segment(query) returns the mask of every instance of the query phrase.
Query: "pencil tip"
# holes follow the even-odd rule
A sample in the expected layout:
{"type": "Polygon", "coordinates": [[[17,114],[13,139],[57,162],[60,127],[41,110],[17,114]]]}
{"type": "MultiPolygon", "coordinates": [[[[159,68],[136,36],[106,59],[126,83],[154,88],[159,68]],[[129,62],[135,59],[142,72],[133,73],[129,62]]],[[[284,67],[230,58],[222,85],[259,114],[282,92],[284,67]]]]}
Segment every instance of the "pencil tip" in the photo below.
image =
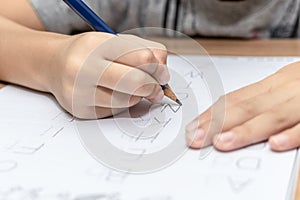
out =
{"type": "Polygon", "coordinates": [[[182,104],[180,100],[176,99],[176,103],[180,105],[181,107],[182,105],[182,104]]]}

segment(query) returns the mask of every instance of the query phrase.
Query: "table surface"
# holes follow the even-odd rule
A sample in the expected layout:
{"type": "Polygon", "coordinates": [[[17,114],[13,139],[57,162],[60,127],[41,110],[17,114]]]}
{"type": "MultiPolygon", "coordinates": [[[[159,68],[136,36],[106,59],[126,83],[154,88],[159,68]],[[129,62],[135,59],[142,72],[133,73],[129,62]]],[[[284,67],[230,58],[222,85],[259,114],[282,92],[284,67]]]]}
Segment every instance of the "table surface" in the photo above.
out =
{"type": "MultiPolygon", "coordinates": [[[[220,39],[198,39],[196,44],[194,40],[180,39],[153,38],[153,39],[166,45],[169,51],[174,53],[181,54],[197,54],[206,52],[210,55],[217,55],[240,56],[300,56],[300,40],[294,39],[289,39],[255,40],[242,40],[220,39]]],[[[295,197],[296,200],[300,200],[300,180],[298,177],[298,182],[295,197]]],[[[5,86],[5,84],[0,83],[0,88],[5,86]]]]}

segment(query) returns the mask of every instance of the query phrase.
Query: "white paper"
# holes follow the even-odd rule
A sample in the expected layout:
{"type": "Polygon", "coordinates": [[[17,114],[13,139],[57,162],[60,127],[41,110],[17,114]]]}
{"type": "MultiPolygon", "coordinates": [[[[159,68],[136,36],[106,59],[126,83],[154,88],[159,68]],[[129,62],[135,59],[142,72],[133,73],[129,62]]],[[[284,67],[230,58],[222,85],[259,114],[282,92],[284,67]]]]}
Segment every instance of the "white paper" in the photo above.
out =
{"type": "MultiPolygon", "coordinates": [[[[118,172],[102,165],[91,156],[84,147],[77,132],[79,124],[87,127],[96,121],[78,121],[63,111],[52,96],[13,86],[8,86],[0,90],[0,200],[7,200],[21,199],[26,200],[46,200],[50,199],[65,200],[140,200],[225,199],[285,199],[291,186],[290,183],[297,154],[297,150],[280,153],[271,152],[266,142],[228,153],[224,153],[213,150],[205,156],[205,150],[188,150],[172,164],[156,172],[136,175],[118,172]]],[[[200,113],[213,103],[210,92],[205,82],[205,65],[210,66],[210,59],[194,56],[186,56],[182,58],[170,56],[168,62],[171,67],[189,83],[197,98],[198,108],[192,108],[184,103],[190,96],[184,92],[177,80],[172,79],[170,84],[183,100],[184,106],[176,112],[169,110],[163,111],[172,120],[158,123],[163,129],[162,133],[155,138],[133,141],[120,132],[116,126],[115,121],[124,125],[130,120],[142,126],[154,124],[157,110],[161,111],[167,104],[155,105],[151,111],[133,119],[122,117],[100,120],[96,122],[105,130],[107,139],[123,150],[133,151],[132,144],[134,148],[147,147],[145,154],[163,149],[175,138],[174,134],[180,127],[182,122],[190,121],[194,116],[187,116],[191,119],[182,119],[182,113],[186,110],[195,109],[200,113]],[[204,67],[203,74],[195,74],[191,69],[188,63],[204,67]]],[[[296,61],[300,58],[288,57],[279,58],[275,57],[211,57],[214,63],[223,83],[225,93],[262,79],[287,64],[296,61]]]]}

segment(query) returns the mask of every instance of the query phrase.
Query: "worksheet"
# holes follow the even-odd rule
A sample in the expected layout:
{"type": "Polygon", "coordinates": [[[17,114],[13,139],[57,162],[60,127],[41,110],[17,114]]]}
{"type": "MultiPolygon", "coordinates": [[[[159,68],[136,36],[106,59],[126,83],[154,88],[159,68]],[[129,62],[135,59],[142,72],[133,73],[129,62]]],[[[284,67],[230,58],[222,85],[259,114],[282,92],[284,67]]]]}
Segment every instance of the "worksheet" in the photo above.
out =
{"type": "MultiPolygon", "coordinates": [[[[161,103],[151,104],[145,100],[132,108],[110,118],[98,120],[79,120],[66,113],[51,95],[16,86],[7,86],[0,91],[0,200],[7,200],[160,200],[237,199],[268,199],[279,200],[291,198],[298,165],[298,150],[279,153],[271,151],[267,143],[263,142],[236,151],[224,153],[210,147],[200,150],[193,150],[186,147],[184,135],[184,126],[215,102],[221,95],[258,81],[275,72],[282,67],[300,59],[296,57],[226,57],[180,56],[173,55],[168,57],[168,64],[172,77],[169,83],[184,106],[180,106],[165,98],[161,103]]],[[[222,115],[222,109],[217,114],[222,115]]]]}

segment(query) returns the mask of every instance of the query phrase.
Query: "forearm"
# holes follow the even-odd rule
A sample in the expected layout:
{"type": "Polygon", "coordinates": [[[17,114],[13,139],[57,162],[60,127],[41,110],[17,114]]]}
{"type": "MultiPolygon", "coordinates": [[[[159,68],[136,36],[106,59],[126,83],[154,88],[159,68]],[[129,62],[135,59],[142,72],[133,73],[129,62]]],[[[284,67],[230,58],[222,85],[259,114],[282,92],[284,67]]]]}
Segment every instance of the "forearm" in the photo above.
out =
{"type": "Polygon", "coordinates": [[[31,5],[28,0],[0,0],[1,5],[0,10],[0,16],[2,16],[6,18],[16,22],[24,26],[37,30],[45,30],[45,28],[41,21],[37,15],[34,9],[31,5]]]}
{"type": "Polygon", "coordinates": [[[62,43],[68,36],[53,33],[43,32],[32,30],[0,16],[0,80],[17,84],[43,91],[48,91],[47,83],[47,79],[51,65],[51,61],[56,54],[59,48],[61,48],[62,43]]]}

